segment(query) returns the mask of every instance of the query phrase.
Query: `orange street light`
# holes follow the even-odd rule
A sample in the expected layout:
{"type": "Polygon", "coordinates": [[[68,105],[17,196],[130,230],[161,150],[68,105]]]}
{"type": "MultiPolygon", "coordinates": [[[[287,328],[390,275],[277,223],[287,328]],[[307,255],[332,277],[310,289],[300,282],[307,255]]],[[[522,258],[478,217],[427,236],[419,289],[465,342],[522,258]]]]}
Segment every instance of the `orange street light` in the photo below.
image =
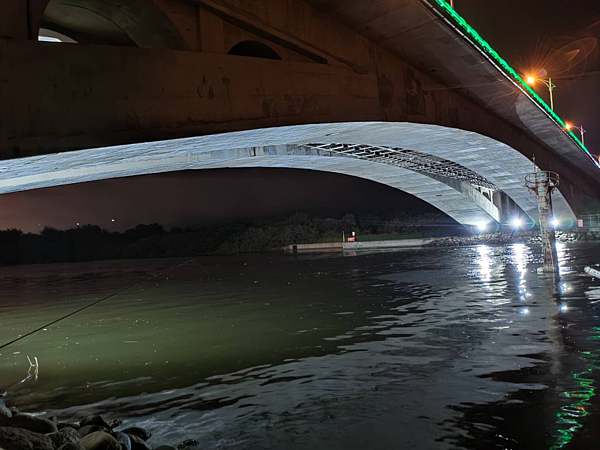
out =
{"type": "Polygon", "coordinates": [[[553,91],[556,87],[556,85],[552,83],[552,82],[551,78],[545,79],[539,79],[532,76],[527,76],[526,79],[528,84],[532,85],[533,86],[537,80],[538,81],[539,81],[546,85],[549,89],[550,97],[551,110],[554,111],[553,95],[553,91]]]}
{"type": "Polygon", "coordinates": [[[566,123],[565,126],[566,129],[570,131],[572,129],[576,129],[580,132],[581,136],[581,141],[582,145],[585,145],[584,140],[584,134],[585,134],[587,130],[584,129],[583,126],[577,126],[566,123]]]}

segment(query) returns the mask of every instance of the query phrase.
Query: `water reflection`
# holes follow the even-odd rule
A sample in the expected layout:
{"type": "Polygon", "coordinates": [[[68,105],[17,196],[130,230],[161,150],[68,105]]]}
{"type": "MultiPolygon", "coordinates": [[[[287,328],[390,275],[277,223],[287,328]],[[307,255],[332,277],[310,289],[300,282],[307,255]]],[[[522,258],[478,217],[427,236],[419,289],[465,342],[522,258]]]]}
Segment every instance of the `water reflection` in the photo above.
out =
{"type": "Polygon", "coordinates": [[[524,281],[527,270],[527,264],[530,260],[531,254],[528,247],[524,244],[515,244],[511,246],[512,254],[512,260],[514,265],[519,273],[519,280],[524,281]]]}
{"type": "MultiPolygon", "coordinates": [[[[591,413],[588,410],[592,407],[591,400],[595,395],[595,380],[597,376],[597,372],[600,367],[600,352],[596,351],[584,351],[580,358],[586,368],[581,372],[576,373],[572,375],[573,379],[577,385],[575,390],[569,391],[565,391],[563,395],[567,398],[574,400],[566,405],[561,407],[557,415],[557,421],[558,429],[555,435],[555,442],[550,448],[551,450],[560,449],[566,446],[572,441],[576,434],[583,426],[582,419],[586,417],[591,413]]],[[[596,335],[587,338],[594,341],[600,339],[600,332],[596,329],[596,335]]]]}
{"type": "Polygon", "coordinates": [[[477,262],[480,266],[479,273],[480,279],[484,282],[488,282],[491,280],[492,268],[492,260],[491,256],[492,250],[491,248],[485,245],[477,246],[478,256],[477,262]]]}
{"type": "MultiPolygon", "coordinates": [[[[600,246],[565,250],[564,273],[558,288],[535,270],[541,259],[539,247],[514,246],[369,253],[358,252],[353,257],[260,255],[226,258],[205,258],[163,279],[50,329],[0,355],[0,387],[10,386],[27,372],[26,354],[40,357],[40,378],[9,389],[7,400],[15,405],[77,418],[82,409],[125,419],[125,425],[140,425],[153,429],[152,446],[196,438],[200,448],[318,448],[351,449],[404,447],[429,449],[466,448],[558,449],[568,444],[595,411],[593,392],[597,377],[600,304],[592,280],[578,275],[599,250],[600,246]]],[[[125,262],[114,268],[98,263],[56,268],[15,268],[0,276],[0,291],[20,297],[0,311],[0,338],[22,333],[35,321],[57,316],[83,302],[150,272],[164,271],[174,261],[125,262]],[[53,302],[39,304],[45,293],[53,302]]]]}
{"type": "Polygon", "coordinates": [[[567,248],[566,244],[561,242],[556,242],[556,247],[558,262],[558,267],[559,275],[563,275],[568,274],[570,270],[568,262],[567,248]]]}
{"type": "MultiPolygon", "coordinates": [[[[523,244],[515,244],[511,246],[511,262],[518,272],[519,280],[518,284],[519,298],[520,302],[526,302],[532,297],[532,293],[527,290],[527,282],[526,278],[527,270],[527,265],[531,258],[531,254],[527,246],[523,244]]],[[[525,315],[529,314],[529,309],[525,307],[520,309],[521,315],[525,315]]]]}
{"type": "MultiPolygon", "coordinates": [[[[555,450],[568,447],[585,423],[584,419],[594,411],[592,400],[595,394],[598,372],[600,368],[600,351],[597,347],[600,340],[600,327],[593,326],[589,328],[581,328],[575,337],[584,338],[579,353],[580,371],[575,370],[572,376],[571,388],[564,391],[561,395],[566,401],[559,411],[556,416],[557,430],[554,435],[555,440],[550,449],[555,450]]],[[[558,299],[563,300],[571,299],[578,294],[575,284],[564,281],[560,281],[558,287],[558,299]]],[[[559,304],[559,310],[567,319],[570,309],[566,301],[559,304]]],[[[581,300],[589,299],[597,289],[593,288],[586,291],[584,296],[581,300]]],[[[585,311],[588,305],[582,304],[581,309],[585,311]]],[[[565,337],[573,339],[571,335],[565,337]]],[[[582,448],[589,448],[585,444],[582,448]]],[[[569,323],[567,329],[573,324],[569,323]]]]}

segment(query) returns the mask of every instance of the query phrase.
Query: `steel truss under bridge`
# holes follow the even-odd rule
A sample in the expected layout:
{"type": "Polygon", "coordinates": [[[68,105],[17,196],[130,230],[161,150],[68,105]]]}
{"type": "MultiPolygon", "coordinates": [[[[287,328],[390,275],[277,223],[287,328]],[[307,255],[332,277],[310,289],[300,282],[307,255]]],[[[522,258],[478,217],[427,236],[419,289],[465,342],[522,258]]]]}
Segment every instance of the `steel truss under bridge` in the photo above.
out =
{"type": "Polygon", "coordinates": [[[475,186],[481,187],[495,191],[500,189],[490,181],[467,168],[451,161],[417,151],[394,147],[331,143],[327,144],[311,143],[304,146],[356,158],[368,160],[404,168],[427,175],[460,180],[475,186]]]}

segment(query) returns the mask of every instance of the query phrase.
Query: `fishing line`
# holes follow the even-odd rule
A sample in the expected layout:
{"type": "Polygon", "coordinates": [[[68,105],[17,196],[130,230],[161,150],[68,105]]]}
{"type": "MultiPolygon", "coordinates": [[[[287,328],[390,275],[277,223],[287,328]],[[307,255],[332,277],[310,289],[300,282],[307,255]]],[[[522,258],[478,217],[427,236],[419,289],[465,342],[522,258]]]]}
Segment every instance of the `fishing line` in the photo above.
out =
{"type": "Polygon", "coordinates": [[[226,289],[213,277],[212,276],[201,264],[200,267],[206,274],[207,274],[210,279],[214,282],[223,290],[226,289]]]}
{"type": "MultiPolygon", "coordinates": [[[[100,303],[141,285],[156,278],[162,274],[153,275],[153,276],[111,294],[89,304],[79,309],[57,319],[51,322],[31,331],[12,340],[0,346],[0,350],[9,346],[38,332],[72,316],[82,311],[92,307],[100,303]]],[[[165,274],[169,272],[185,265],[195,260],[194,258],[169,269],[165,272],[165,274]]]]}

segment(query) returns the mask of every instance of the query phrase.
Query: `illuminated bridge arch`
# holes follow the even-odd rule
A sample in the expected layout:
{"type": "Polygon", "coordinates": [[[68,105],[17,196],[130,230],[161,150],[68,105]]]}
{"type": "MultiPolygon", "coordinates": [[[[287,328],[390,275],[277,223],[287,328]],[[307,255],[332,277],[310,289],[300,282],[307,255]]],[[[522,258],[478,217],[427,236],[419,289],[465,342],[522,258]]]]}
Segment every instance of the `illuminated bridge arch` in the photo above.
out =
{"type": "MultiPolygon", "coordinates": [[[[217,168],[270,167],[305,169],[333,172],[367,179],[399,189],[428,202],[464,225],[474,225],[481,222],[507,222],[509,214],[525,214],[537,222],[537,205],[535,197],[524,186],[524,176],[533,170],[531,162],[516,150],[498,141],[472,132],[433,125],[383,122],[351,122],[347,123],[304,125],[260,129],[188,138],[83,150],[43,156],[3,161],[0,168],[0,193],[5,193],[95,180],[174,171],[217,168]]],[[[560,192],[554,194],[555,216],[561,220],[574,219],[574,214],[560,192]]]]}

